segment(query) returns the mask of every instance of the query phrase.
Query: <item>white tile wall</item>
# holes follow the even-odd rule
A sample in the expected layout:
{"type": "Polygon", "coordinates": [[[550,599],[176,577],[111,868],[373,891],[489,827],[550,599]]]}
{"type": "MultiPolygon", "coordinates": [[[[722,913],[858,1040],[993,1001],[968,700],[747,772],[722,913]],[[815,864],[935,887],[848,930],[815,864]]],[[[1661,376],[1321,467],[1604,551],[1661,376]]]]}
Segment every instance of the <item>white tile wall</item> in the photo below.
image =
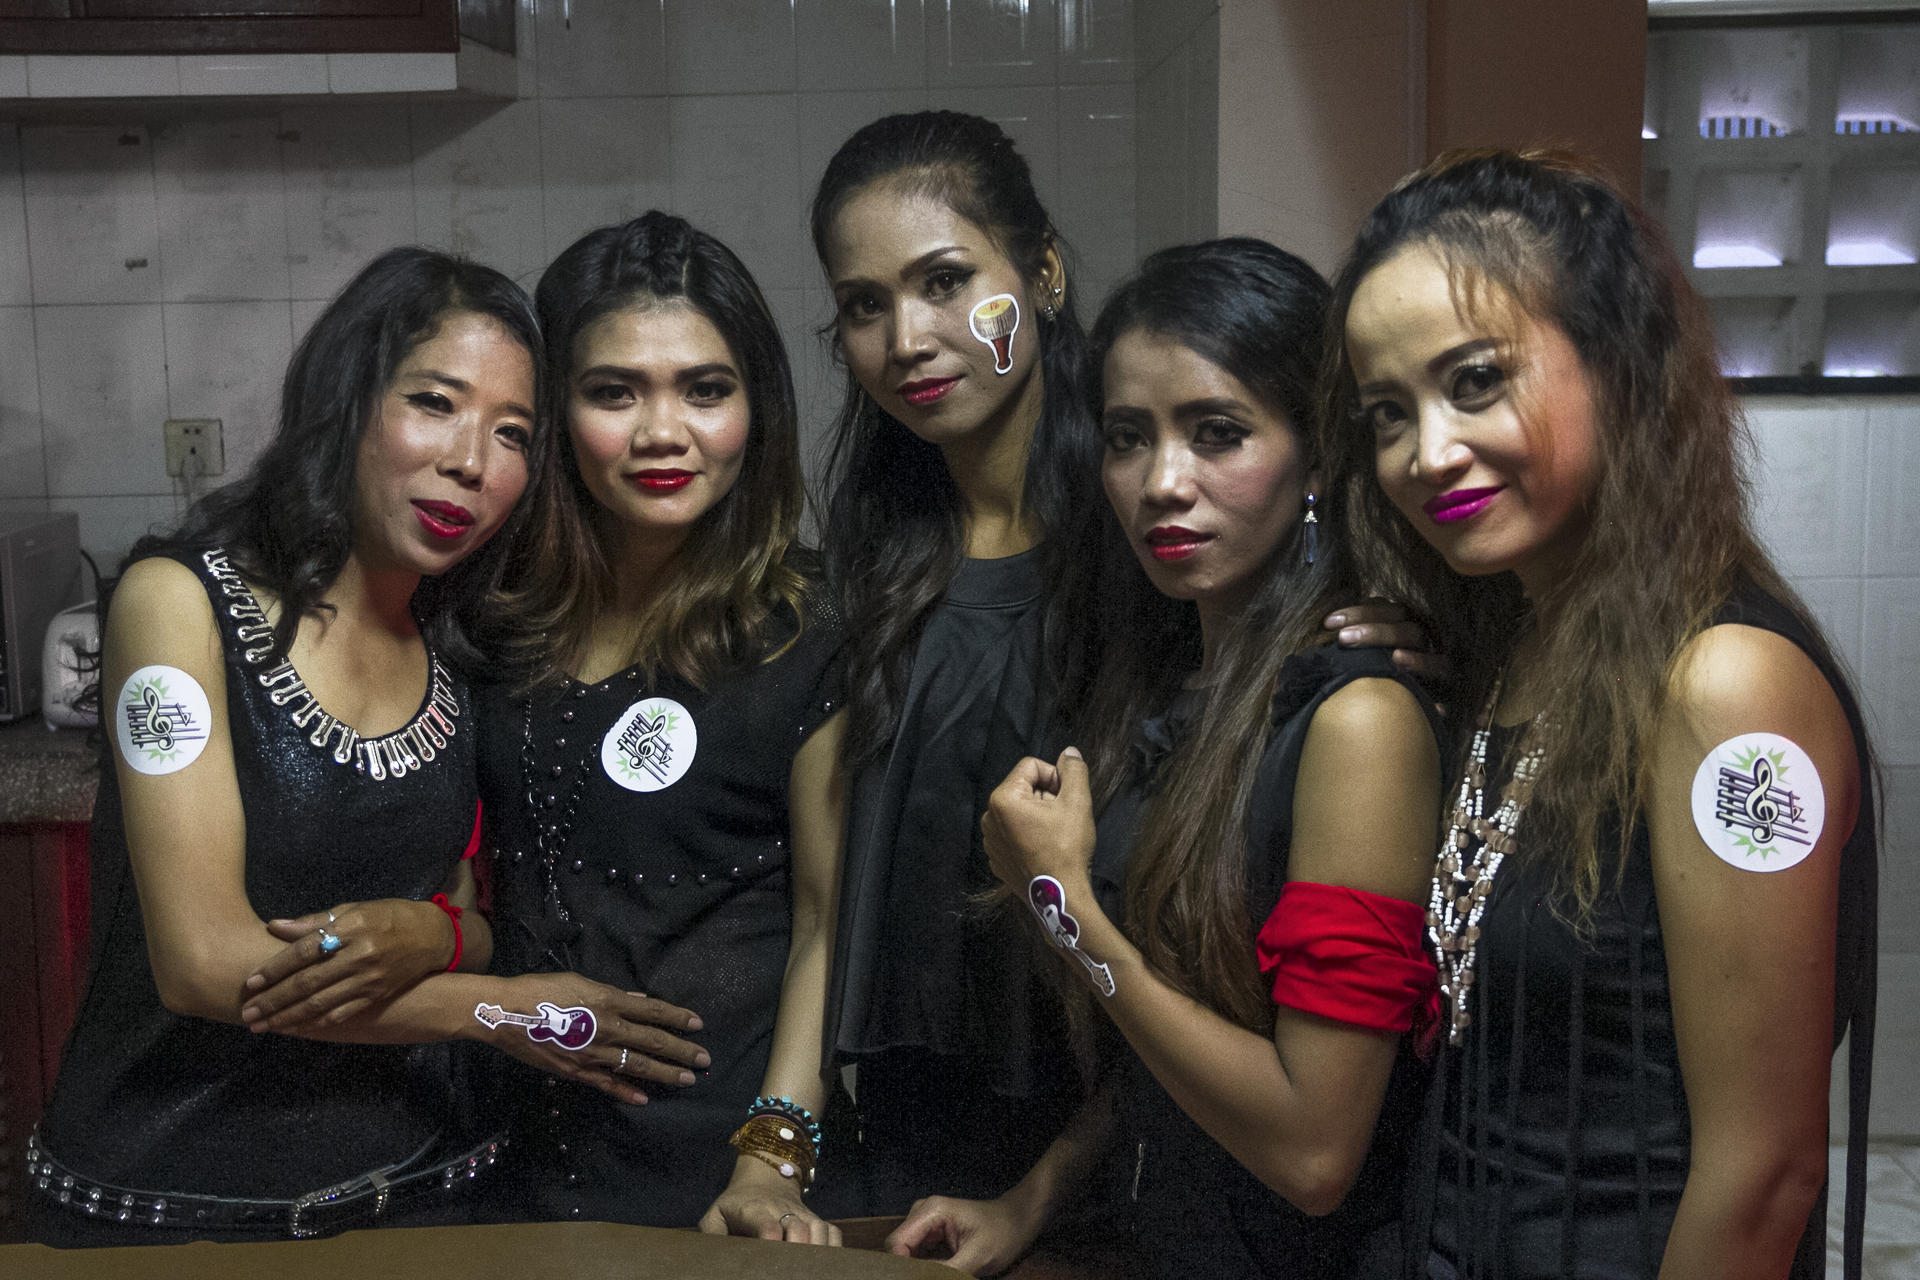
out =
{"type": "Polygon", "coordinates": [[[1865,533],[1867,408],[1819,407],[1785,408],[1749,403],[1747,417],[1759,450],[1752,514],[1756,530],[1782,571],[1790,576],[1860,575],[1862,569],[1865,533]]]}
{"type": "Polygon", "coordinates": [[[163,311],[167,365],[167,417],[221,419],[225,470],[222,479],[234,479],[250,465],[268,441],[276,420],[280,378],[291,353],[290,302],[281,300],[168,304],[163,311]]]}
{"type": "Polygon", "coordinates": [[[749,88],[757,92],[792,92],[796,86],[796,50],[793,0],[700,0],[696,3],[669,3],[666,8],[666,52],[667,92],[676,96],[728,95],[749,88]]]}
{"type": "Polygon", "coordinates": [[[30,305],[32,301],[30,261],[26,219],[26,206],[20,174],[20,139],[17,125],[0,122],[0,306],[30,305]]]}
{"type": "MultiPolygon", "coordinates": [[[[805,228],[806,207],[828,158],[854,129],[881,115],[939,104],[1000,119],[1018,141],[1076,258],[1077,302],[1087,317],[1134,256],[1136,0],[545,0],[520,5],[520,102],[357,100],[298,105],[225,100],[128,105],[111,118],[83,105],[0,127],[0,498],[83,508],[83,537],[105,563],[150,523],[170,519],[179,497],[161,468],[160,423],[167,415],[221,417],[230,478],[254,456],[272,423],[277,382],[289,352],[327,300],[377,251],[409,241],[462,251],[532,284],[548,259],[586,230],[661,206],[724,238],[758,275],[791,346],[808,441],[819,443],[842,394],[841,374],[815,333],[830,309],[805,228]]],[[[0,96],[85,88],[101,96],[165,92],[238,95],[248,90],[378,93],[377,63],[272,56],[61,60],[0,58],[0,96]]],[[[1186,11],[1182,35],[1211,11],[1211,0],[1154,0],[1186,11]]]]}
{"type": "Polygon", "coordinates": [[[673,205],[668,99],[664,97],[550,99],[539,103],[545,260],[549,260],[585,232],[627,219],[653,208],[667,209],[673,205]]]}
{"type": "Polygon", "coordinates": [[[289,295],[295,299],[329,298],[367,261],[382,249],[417,240],[409,110],[404,104],[329,106],[287,109],[279,117],[287,232],[289,295]]]}
{"type": "Polygon", "coordinates": [[[35,332],[43,427],[47,459],[47,495],[58,498],[167,492],[160,427],[168,413],[162,307],[152,304],[35,307],[35,332]]]}
{"type": "Polygon", "coordinates": [[[796,0],[794,10],[798,87],[802,90],[839,91],[924,88],[927,83],[927,11],[941,8],[937,0],[796,0]]]}
{"type": "Polygon", "coordinates": [[[46,493],[46,479],[38,370],[35,356],[34,310],[24,306],[0,306],[0,497],[38,496],[46,493]]]}
{"type": "Polygon", "coordinates": [[[21,126],[21,154],[34,301],[39,304],[145,302],[159,301],[161,283],[157,208],[151,143],[144,126],[33,124],[21,126]]]}
{"type": "Polygon", "coordinates": [[[160,237],[162,294],[164,301],[285,298],[289,288],[287,223],[277,119],[269,115],[244,118],[189,120],[164,126],[153,134],[153,157],[160,237]]]}

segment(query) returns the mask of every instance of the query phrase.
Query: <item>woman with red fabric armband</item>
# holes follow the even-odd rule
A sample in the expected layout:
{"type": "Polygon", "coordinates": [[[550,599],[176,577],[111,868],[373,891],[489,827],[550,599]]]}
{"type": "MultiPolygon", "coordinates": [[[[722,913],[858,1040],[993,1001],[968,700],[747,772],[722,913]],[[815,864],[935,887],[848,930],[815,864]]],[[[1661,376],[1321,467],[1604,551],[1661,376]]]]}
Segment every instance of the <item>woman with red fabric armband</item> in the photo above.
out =
{"type": "Polygon", "coordinates": [[[1383,652],[1321,645],[1320,619],[1357,590],[1343,550],[1321,535],[1329,514],[1316,482],[1312,390],[1328,288],[1307,264],[1263,242],[1236,238],[1161,251],[1109,300],[1092,334],[1101,385],[1102,479],[1113,513],[1101,676],[1082,728],[1086,757],[1070,747],[1055,765],[1029,757],[997,788],[983,823],[994,872],[1034,915],[1073,984],[1126,1041],[1103,1035],[1101,1087],[1025,1179],[996,1201],[922,1200],[892,1238],[896,1253],[946,1245],[954,1267],[988,1275],[1016,1259],[1104,1159],[1115,1161],[1132,1239],[1114,1241],[1162,1276],[1337,1277],[1389,1273],[1397,1266],[1400,1186],[1418,1093],[1411,1028],[1431,1026],[1435,974],[1420,945],[1439,782],[1434,709],[1383,652]]]}

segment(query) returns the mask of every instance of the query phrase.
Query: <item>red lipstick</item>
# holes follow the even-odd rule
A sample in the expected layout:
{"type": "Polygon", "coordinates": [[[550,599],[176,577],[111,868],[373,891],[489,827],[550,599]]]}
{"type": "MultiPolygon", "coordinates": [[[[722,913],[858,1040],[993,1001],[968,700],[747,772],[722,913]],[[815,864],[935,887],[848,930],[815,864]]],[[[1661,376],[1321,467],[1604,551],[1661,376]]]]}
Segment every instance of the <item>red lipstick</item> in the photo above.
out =
{"type": "Polygon", "coordinates": [[[1179,526],[1156,526],[1146,534],[1145,539],[1152,554],[1162,562],[1171,562],[1185,559],[1196,553],[1213,535],[1205,534],[1179,526]]]}
{"type": "Polygon", "coordinates": [[[474,516],[465,508],[457,504],[435,500],[413,500],[413,505],[420,524],[433,536],[443,539],[452,539],[463,535],[474,524],[474,516]]]}
{"type": "Polygon", "coordinates": [[[644,470],[633,474],[630,478],[632,482],[641,487],[654,492],[674,492],[689,483],[696,473],[680,469],[663,468],[644,470]]]}
{"type": "Polygon", "coordinates": [[[1450,523],[1468,519],[1483,511],[1505,486],[1482,487],[1484,488],[1458,489],[1438,495],[1428,500],[1421,508],[1437,523],[1450,523]]]}
{"type": "Polygon", "coordinates": [[[897,389],[902,398],[915,407],[922,407],[933,403],[945,396],[959,381],[958,377],[917,380],[903,384],[897,389]]]}

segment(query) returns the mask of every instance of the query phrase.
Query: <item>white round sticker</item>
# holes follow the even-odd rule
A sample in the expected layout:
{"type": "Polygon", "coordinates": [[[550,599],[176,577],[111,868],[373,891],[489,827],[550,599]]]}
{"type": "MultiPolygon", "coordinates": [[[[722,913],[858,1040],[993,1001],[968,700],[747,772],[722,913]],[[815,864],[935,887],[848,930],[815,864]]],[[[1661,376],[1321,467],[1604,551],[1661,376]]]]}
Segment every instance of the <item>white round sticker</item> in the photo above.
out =
{"type": "Polygon", "coordinates": [[[1731,865],[1756,872],[1774,872],[1790,868],[1809,855],[1822,832],[1825,814],[1823,785],[1809,756],[1792,740],[1772,733],[1752,733],[1729,739],[1711,750],[1696,771],[1691,794],[1692,812],[1697,829],[1712,852],[1731,865]]]}
{"type": "Polygon", "coordinates": [[[142,774],[161,775],[177,772],[192,763],[204,750],[211,722],[209,701],[199,683],[183,670],[163,665],[150,665],[133,672],[124,683],[113,709],[116,734],[122,758],[134,769],[142,774]]]}
{"type": "Polygon", "coordinates": [[[669,698],[653,698],[634,703],[619,717],[603,739],[600,755],[604,771],[615,783],[631,791],[650,792],[664,789],[680,779],[691,765],[697,750],[697,730],[692,716],[681,704],[669,698]]]}

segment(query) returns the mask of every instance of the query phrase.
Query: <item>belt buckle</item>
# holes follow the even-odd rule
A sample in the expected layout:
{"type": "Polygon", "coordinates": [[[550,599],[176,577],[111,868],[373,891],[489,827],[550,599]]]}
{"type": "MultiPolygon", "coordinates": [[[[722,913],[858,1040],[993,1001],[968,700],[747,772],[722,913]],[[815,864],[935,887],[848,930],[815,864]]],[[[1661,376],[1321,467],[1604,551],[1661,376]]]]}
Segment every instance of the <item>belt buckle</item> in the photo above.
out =
{"type": "MultiPolygon", "coordinates": [[[[296,1239],[312,1238],[327,1232],[327,1210],[351,1197],[356,1198],[370,1186],[375,1175],[360,1175],[332,1186],[299,1196],[291,1202],[288,1212],[288,1229],[290,1237],[296,1239]]],[[[385,1205],[386,1189],[380,1185],[376,1212],[385,1205]]]]}

